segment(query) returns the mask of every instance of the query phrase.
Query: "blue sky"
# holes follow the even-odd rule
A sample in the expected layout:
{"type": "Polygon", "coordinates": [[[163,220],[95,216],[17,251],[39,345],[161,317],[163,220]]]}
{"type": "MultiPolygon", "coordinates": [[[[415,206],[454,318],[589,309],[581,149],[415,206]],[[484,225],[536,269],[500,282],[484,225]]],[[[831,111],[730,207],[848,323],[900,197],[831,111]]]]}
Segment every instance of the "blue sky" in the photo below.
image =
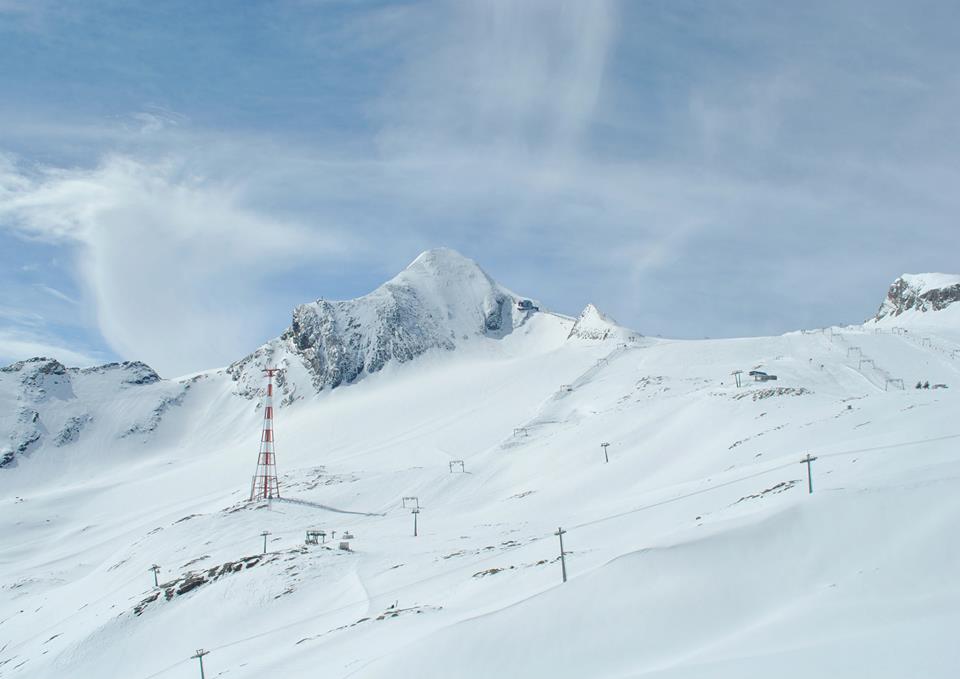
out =
{"type": "Polygon", "coordinates": [[[874,312],[890,282],[902,272],[959,271],[960,48],[956,40],[960,6],[951,2],[571,2],[547,1],[365,2],[358,0],[220,3],[0,0],[0,362],[46,353],[76,364],[122,358],[146,360],[167,376],[227,364],[284,329],[297,302],[362,295],[394,274],[425,249],[444,244],[472,257],[504,285],[572,315],[589,301],[641,333],[686,337],[754,335],[861,320],[874,312]]]}

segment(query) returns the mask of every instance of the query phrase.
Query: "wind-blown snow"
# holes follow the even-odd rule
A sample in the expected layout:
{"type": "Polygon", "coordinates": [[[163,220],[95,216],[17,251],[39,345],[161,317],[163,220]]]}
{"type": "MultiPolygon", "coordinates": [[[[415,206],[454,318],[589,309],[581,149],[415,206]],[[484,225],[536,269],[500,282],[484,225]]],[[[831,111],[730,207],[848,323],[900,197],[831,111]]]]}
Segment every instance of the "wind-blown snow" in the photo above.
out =
{"type": "MultiPolygon", "coordinates": [[[[396,308],[389,290],[333,307],[338,337],[362,337],[363,377],[331,389],[290,336],[263,346],[240,366],[176,381],[153,380],[147,367],[116,366],[81,372],[38,360],[0,372],[0,436],[41,434],[0,473],[0,645],[0,678],[197,677],[196,648],[207,648],[206,677],[593,677],[953,677],[960,658],[953,636],[960,618],[955,527],[960,519],[960,396],[960,334],[949,309],[922,314],[935,333],[878,323],[763,338],[693,341],[570,337],[577,321],[545,312],[517,314],[514,296],[456,257],[444,255],[416,262],[391,283],[417,295],[413,307],[431,341],[451,336],[454,349],[436,343],[405,361],[395,352],[378,370],[368,370],[384,327],[376,310],[396,308]],[[281,493],[297,503],[244,504],[259,442],[259,364],[285,363],[285,401],[275,416],[281,493]],[[488,293],[512,300],[498,330],[489,330],[488,293]],[[563,526],[569,582],[561,584],[556,527],[563,526]],[[305,530],[337,531],[324,545],[304,546],[305,530]],[[419,498],[419,537],[402,498],[419,498]],[[814,494],[810,495],[801,458],[813,453],[814,494]],[[775,382],[752,382],[750,369],[778,376],[775,382]],[[465,473],[449,471],[451,460],[464,460],[465,473]],[[734,386],[734,370],[744,370],[745,387],[734,386]],[[159,590],[147,568],[161,565],[159,590]],[[348,530],[350,551],[335,548],[348,530]]],[[[581,328],[619,328],[591,311],[581,328]]]]}

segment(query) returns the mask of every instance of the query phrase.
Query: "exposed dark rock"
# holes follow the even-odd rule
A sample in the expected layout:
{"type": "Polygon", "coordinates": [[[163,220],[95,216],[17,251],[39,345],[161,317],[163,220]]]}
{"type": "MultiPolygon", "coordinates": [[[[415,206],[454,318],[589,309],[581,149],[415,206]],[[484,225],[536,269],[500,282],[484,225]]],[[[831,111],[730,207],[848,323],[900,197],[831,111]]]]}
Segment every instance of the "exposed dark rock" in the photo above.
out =
{"type": "MultiPolygon", "coordinates": [[[[172,581],[161,583],[159,589],[140,601],[133,609],[135,615],[141,615],[150,603],[157,601],[162,592],[166,601],[172,601],[175,597],[184,595],[200,587],[218,580],[227,575],[239,572],[245,568],[247,569],[273,562],[281,558],[283,553],[273,553],[265,555],[258,555],[246,557],[236,561],[229,561],[202,571],[188,571],[172,581]]],[[[302,554],[304,550],[287,550],[291,554],[302,554]]],[[[200,557],[197,561],[208,557],[200,557]]]]}
{"type": "Polygon", "coordinates": [[[39,412],[31,408],[22,407],[18,412],[16,424],[8,436],[9,444],[0,450],[0,468],[11,467],[15,466],[18,458],[28,455],[40,442],[42,437],[46,430],[41,421],[39,412]]]}
{"type": "Polygon", "coordinates": [[[944,309],[952,303],[960,301],[960,283],[951,284],[941,287],[930,287],[931,284],[925,281],[923,273],[919,275],[905,275],[900,277],[890,286],[886,298],[878,310],[875,320],[879,320],[886,317],[896,317],[910,310],[921,312],[938,311],[944,309]]]}
{"type": "Polygon", "coordinates": [[[19,375],[22,399],[30,402],[39,403],[52,399],[67,400],[74,397],[73,391],[70,379],[70,371],[59,362],[54,359],[38,357],[16,362],[0,369],[0,372],[19,375]]]}
{"type": "Polygon", "coordinates": [[[127,385],[133,385],[137,386],[155,383],[161,380],[160,376],[148,365],[139,361],[126,361],[122,362],[115,362],[87,368],[79,369],[80,374],[103,373],[119,370],[124,372],[124,376],[121,383],[127,385]]]}
{"type": "Polygon", "coordinates": [[[190,384],[185,384],[180,392],[175,396],[163,398],[154,409],[146,420],[136,423],[120,436],[124,438],[140,434],[148,434],[156,430],[162,421],[163,417],[168,410],[173,407],[182,405],[184,399],[190,387],[190,384]]]}
{"type": "Polygon", "coordinates": [[[761,400],[773,397],[790,395],[793,396],[799,396],[811,393],[810,390],[803,387],[779,387],[775,388],[756,389],[737,392],[733,397],[736,401],[749,397],[754,401],[761,400]]]}
{"type": "Polygon", "coordinates": [[[93,420],[89,414],[84,414],[86,415],[70,417],[57,435],[54,440],[55,445],[62,446],[73,442],[79,439],[80,433],[85,425],[93,420]]]}
{"type": "Polygon", "coordinates": [[[747,500],[763,498],[769,495],[778,494],[789,490],[795,486],[798,482],[798,480],[790,480],[788,481],[780,482],[755,494],[746,495],[737,500],[734,504],[738,504],[747,500]]]}
{"type": "Polygon", "coordinates": [[[0,367],[0,372],[20,372],[25,370],[35,372],[47,375],[61,375],[66,374],[66,368],[58,361],[54,359],[46,357],[35,357],[28,359],[18,361],[4,367],[0,367]]]}

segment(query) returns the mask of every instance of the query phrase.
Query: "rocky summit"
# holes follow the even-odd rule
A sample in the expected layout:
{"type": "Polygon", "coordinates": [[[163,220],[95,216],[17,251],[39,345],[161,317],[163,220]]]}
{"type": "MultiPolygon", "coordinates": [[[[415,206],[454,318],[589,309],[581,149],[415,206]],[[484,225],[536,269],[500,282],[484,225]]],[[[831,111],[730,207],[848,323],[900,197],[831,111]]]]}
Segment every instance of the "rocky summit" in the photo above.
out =
{"type": "Polygon", "coordinates": [[[305,367],[315,388],[321,390],[353,383],[365,375],[378,372],[390,363],[405,363],[433,349],[454,350],[458,345],[476,338],[500,339],[514,331],[532,312],[518,310],[519,297],[496,282],[474,262],[451,249],[440,248],[423,252],[401,273],[372,292],[356,299],[341,301],[320,300],[298,306],[294,311],[291,325],[282,335],[229,367],[230,373],[240,380],[251,367],[261,368],[265,361],[290,360],[305,367]]]}
{"type": "Polygon", "coordinates": [[[923,313],[943,310],[954,303],[960,301],[960,275],[933,273],[925,274],[905,274],[896,279],[891,285],[886,296],[875,317],[878,321],[885,318],[898,317],[907,312],[923,313]]]}

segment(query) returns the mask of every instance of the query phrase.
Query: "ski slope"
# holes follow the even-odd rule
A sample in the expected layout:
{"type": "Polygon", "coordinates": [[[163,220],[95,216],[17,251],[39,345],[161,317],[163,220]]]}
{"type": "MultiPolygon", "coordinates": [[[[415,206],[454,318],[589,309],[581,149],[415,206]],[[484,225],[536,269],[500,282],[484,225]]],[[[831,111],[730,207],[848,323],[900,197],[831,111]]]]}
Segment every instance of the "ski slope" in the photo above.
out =
{"type": "MultiPolygon", "coordinates": [[[[0,473],[0,593],[0,678],[199,677],[195,650],[204,648],[206,677],[600,677],[953,677],[960,658],[952,633],[960,621],[960,586],[955,575],[960,549],[952,533],[960,518],[959,327],[945,309],[914,328],[911,319],[762,338],[678,342],[596,330],[599,314],[589,313],[591,333],[572,333],[576,320],[548,313],[533,314],[503,337],[470,339],[453,351],[431,350],[412,362],[394,363],[348,387],[311,393],[301,384],[275,415],[281,492],[294,502],[247,505],[262,416],[257,400],[244,399],[232,375],[222,369],[180,380],[127,385],[128,367],[71,375],[72,398],[50,384],[33,407],[51,430],[89,414],[77,438],[61,448],[47,444],[0,473]],[[304,545],[308,528],[337,533],[322,545],[304,545]],[[557,530],[562,525],[568,582],[562,583],[557,530]],[[404,497],[419,500],[418,537],[404,497]],[[755,368],[779,377],[763,384],[746,377],[755,368]],[[802,457],[813,454],[811,495],[802,457]],[[153,587],[152,563],[160,566],[160,590],[153,587]],[[914,390],[917,380],[949,387],[914,390]],[[465,473],[450,472],[451,460],[463,460],[465,473]],[[734,386],[734,370],[744,370],[744,386],[734,386]],[[348,530],[350,551],[337,548],[348,530]]],[[[0,374],[4,431],[21,426],[13,372],[0,374]]]]}

